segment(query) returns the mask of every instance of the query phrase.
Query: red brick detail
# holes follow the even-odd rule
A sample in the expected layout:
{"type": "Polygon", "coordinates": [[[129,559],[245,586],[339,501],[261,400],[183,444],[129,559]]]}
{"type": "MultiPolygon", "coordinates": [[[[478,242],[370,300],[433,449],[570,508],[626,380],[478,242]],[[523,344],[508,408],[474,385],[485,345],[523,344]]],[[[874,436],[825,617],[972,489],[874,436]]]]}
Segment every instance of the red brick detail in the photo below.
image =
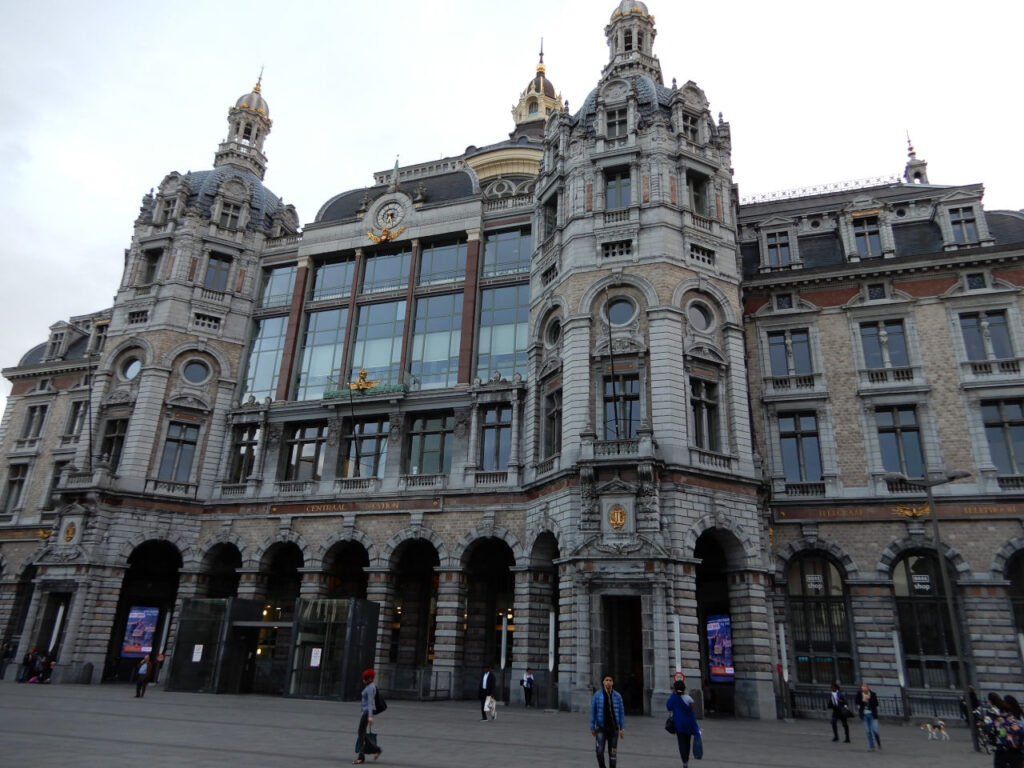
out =
{"type": "Polygon", "coordinates": [[[187,278],[188,281],[193,281],[196,273],[198,262],[198,257],[192,257],[187,278]]]}
{"type": "Polygon", "coordinates": [[[1004,280],[1019,286],[1024,285],[1024,270],[1018,269],[1009,269],[1005,270],[993,271],[993,277],[996,279],[1004,280]]]}
{"type": "Polygon", "coordinates": [[[479,265],[480,241],[477,239],[468,241],[466,264],[466,279],[464,289],[458,376],[458,383],[467,384],[471,381],[473,369],[474,345],[475,329],[476,325],[479,265]]]}
{"type": "Polygon", "coordinates": [[[845,305],[855,296],[859,293],[859,288],[855,287],[850,288],[834,289],[800,293],[800,298],[805,300],[819,307],[832,307],[845,305]]]}
{"type": "Polygon", "coordinates": [[[301,327],[303,303],[310,269],[300,265],[297,269],[291,305],[289,312],[286,338],[279,371],[276,395],[276,400],[287,400],[291,379],[291,374],[298,344],[298,339],[301,327]]]}
{"type": "Polygon", "coordinates": [[[756,313],[760,309],[770,303],[769,297],[757,297],[755,298],[748,298],[744,300],[744,310],[745,314],[752,315],[756,313]]]}
{"type": "Polygon", "coordinates": [[[678,205],[677,188],[677,179],[675,175],[669,176],[670,194],[671,205],[678,205]]]}
{"type": "Polygon", "coordinates": [[[650,179],[649,175],[645,174],[641,176],[642,180],[641,184],[642,188],[642,201],[645,203],[650,203],[650,179]]]}
{"type": "Polygon", "coordinates": [[[238,277],[236,284],[235,293],[241,293],[243,289],[246,273],[246,269],[240,269],[238,277]]]}
{"type": "Polygon", "coordinates": [[[925,279],[893,282],[893,288],[906,293],[914,297],[929,297],[942,295],[959,281],[953,277],[937,277],[925,279]]]}
{"type": "Polygon", "coordinates": [[[593,184],[589,182],[586,186],[585,201],[586,211],[589,212],[593,211],[593,184]]]}

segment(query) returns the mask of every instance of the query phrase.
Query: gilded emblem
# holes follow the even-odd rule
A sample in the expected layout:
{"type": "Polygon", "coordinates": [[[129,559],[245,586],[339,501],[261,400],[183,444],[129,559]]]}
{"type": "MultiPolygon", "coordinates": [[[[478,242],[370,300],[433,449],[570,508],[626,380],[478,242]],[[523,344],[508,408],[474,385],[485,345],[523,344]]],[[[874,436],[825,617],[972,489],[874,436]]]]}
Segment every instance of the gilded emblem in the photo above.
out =
{"type": "Polygon", "coordinates": [[[400,224],[405,214],[404,208],[398,202],[388,202],[383,205],[376,215],[376,222],[381,231],[380,235],[376,235],[372,232],[367,232],[368,238],[375,243],[387,242],[395,239],[404,232],[405,226],[400,224]]]}
{"type": "Polygon", "coordinates": [[[615,530],[619,530],[624,527],[626,520],[626,509],[620,504],[615,504],[608,510],[608,519],[610,524],[615,530]]]}
{"type": "Polygon", "coordinates": [[[72,521],[65,526],[64,533],[64,539],[66,542],[70,542],[74,539],[76,532],[76,528],[75,523],[72,521]]]}
{"type": "Polygon", "coordinates": [[[902,505],[895,506],[894,514],[910,518],[916,518],[926,516],[929,511],[927,504],[914,507],[902,505]]]}
{"type": "Polygon", "coordinates": [[[348,382],[349,389],[355,391],[362,391],[374,388],[380,384],[380,380],[370,381],[367,378],[368,374],[365,368],[361,368],[356,381],[348,382]]]}

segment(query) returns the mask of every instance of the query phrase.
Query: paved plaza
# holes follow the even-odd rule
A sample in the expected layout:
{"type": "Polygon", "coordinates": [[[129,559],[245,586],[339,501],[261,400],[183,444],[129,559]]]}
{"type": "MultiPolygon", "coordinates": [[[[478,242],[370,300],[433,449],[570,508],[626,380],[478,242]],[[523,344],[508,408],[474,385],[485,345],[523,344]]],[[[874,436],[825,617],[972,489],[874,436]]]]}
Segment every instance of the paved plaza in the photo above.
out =
{"type": "MultiPolygon", "coordinates": [[[[352,764],[359,704],[268,697],[170,693],[152,685],[143,699],[135,699],[133,686],[19,685],[8,680],[0,684],[0,766],[99,768],[228,767],[318,768],[352,764]]],[[[383,753],[379,766],[482,768],[521,766],[528,768],[591,768],[596,765],[586,715],[500,707],[496,722],[481,722],[474,702],[424,703],[393,701],[376,722],[383,753]]],[[[690,762],[698,768],[717,766],[758,766],[804,768],[847,766],[894,768],[992,765],[990,756],[973,753],[966,728],[952,727],[950,742],[927,741],[923,731],[911,725],[882,724],[884,752],[869,752],[860,722],[851,722],[852,744],[832,743],[829,723],[823,720],[767,721],[720,719],[703,721],[705,760],[690,762]]],[[[680,765],[674,738],[663,731],[664,717],[627,718],[626,739],[620,743],[619,768],[669,768],[680,765]]]]}

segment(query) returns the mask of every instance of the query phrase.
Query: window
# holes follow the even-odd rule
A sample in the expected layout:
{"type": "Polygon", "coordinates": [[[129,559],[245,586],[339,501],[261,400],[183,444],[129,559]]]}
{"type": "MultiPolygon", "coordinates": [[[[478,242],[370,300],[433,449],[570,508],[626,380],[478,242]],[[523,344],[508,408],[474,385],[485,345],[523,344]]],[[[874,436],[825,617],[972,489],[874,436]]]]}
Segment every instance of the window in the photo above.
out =
{"type": "Polygon", "coordinates": [[[112,419],[106,422],[100,448],[100,455],[109,465],[112,471],[116,470],[119,464],[122,453],[128,422],[128,418],[112,419]]]}
{"type": "Polygon", "coordinates": [[[535,101],[531,101],[528,106],[528,113],[530,117],[538,115],[539,111],[539,104],[535,101]]]}
{"type": "Polygon", "coordinates": [[[867,285],[867,299],[871,301],[877,301],[884,300],[888,297],[885,283],[872,283],[867,285]]]}
{"type": "Polygon", "coordinates": [[[681,128],[684,139],[691,143],[697,144],[699,139],[698,116],[687,113],[683,113],[682,118],[682,124],[681,128]]]}
{"type": "Polygon", "coordinates": [[[885,320],[861,323],[860,332],[865,368],[872,369],[909,367],[910,362],[903,320],[885,320]]]}
{"type": "Polygon", "coordinates": [[[249,356],[246,383],[244,394],[260,399],[276,396],[277,384],[286,337],[288,317],[282,316],[255,321],[255,330],[249,356]]]}
{"type": "Polygon", "coordinates": [[[778,294],[775,299],[776,310],[785,310],[792,309],[794,305],[793,299],[793,295],[788,293],[778,294]]]}
{"type": "Polygon", "coordinates": [[[199,425],[172,421],[168,426],[162,455],[157,474],[158,479],[167,481],[184,483],[189,481],[195,456],[199,434],[199,425]]]}
{"type": "Polygon", "coordinates": [[[793,638],[793,649],[796,655],[796,678],[799,683],[829,684],[835,681],[845,684],[853,684],[855,672],[852,655],[853,647],[842,578],[838,569],[832,561],[820,555],[805,555],[793,561],[787,572],[787,592],[793,638]]]}
{"type": "Polygon", "coordinates": [[[255,472],[255,462],[261,436],[261,429],[259,424],[246,424],[233,427],[229,471],[227,482],[232,483],[243,483],[255,472]]]}
{"type": "Polygon", "coordinates": [[[628,109],[624,108],[619,109],[608,110],[606,114],[606,135],[608,139],[624,138],[627,134],[628,109]]]}
{"type": "Polygon", "coordinates": [[[21,438],[24,439],[37,439],[41,437],[48,408],[45,404],[31,406],[27,409],[25,419],[23,424],[21,438]]]}
{"type": "Polygon", "coordinates": [[[215,331],[219,329],[221,324],[221,318],[217,316],[196,312],[193,318],[193,327],[201,329],[213,330],[215,331]]]}
{"type": "Polygon", "coordinates": [[[82,400],[71,402],[67,420],[64,429],[64,436],[72,438],[76,441],[81,432],[84,425],[88,411],[88,401],[82,400]]]}
{"type": "Polygon", "coordinates": [[[628,324],[634,317],[636,313],[636,307],[634,303],[628,299],[619,297],[609,300],[605,306],[605,312],[608,322],[614,326],[620,326],[628,324]]]}
{"type": "Polygon", "coordinates": [[[966,285],[968,290],[982,290],[987,288],[987,284],[986,275],[983,273],[970,273],[966,275],[966,285]]]}
{"type": "Polygon", "coordinates": [[[895,564],[892,575],[899,631],[909,687],[924,687],[944,689],[956,689],[962,687],[953,637],[954,628],[950,625],[949,614],[945,601],[938,560],[933,553],[918,553],[905,556],[895,564]]]}
{"type": "Polygon", "coordinates": [[[340,454],[339,477],[382,477],[385,469],[390,422],[387,416],[364,419],[357,419],[354,423],[349,422],[350,429],[340,454]]]}
{"type": "Polygon", "coordinates": [[[3,504],[3,514],[11,514],[21,506],[22,498],[26,482],[28,470],[28,465],[24,464],[13,464],[9,465],[7,483],[3,504]]]}
{"type": "Polygon", "coordinates": [[[810,375],[813,371],[810,344],[810,337],[808,329],[795,329],[783,331],[771,332],[767,334],[771,376],[776,377],[786,377],[792,375],[810,375]]]}
{"type": "Polygon", "coordinates": [[[46,359],[51,359],[56,358],[60,355],[65,335],[63,332],[53,332],[51,335],[44,355],[46,359]]]}
{"type": "Polygon", "coordinates": [[[901,473],[910,478],[924,477],[922,445],[915,406],[895,406],[877,408],[875,414],[882,462],[885,472],[901,473]]]}
{"type": "Polygon", "coordinates": [[[602,243],[602,256],[605,258],[627,257],[632,255],[632,240],[623,240],[617,241],[602,243]]]}
{"type": "Polygon", "coordinates": [[[46,495],[42,500],[41,509],[53,509],[56,505],[55,495],[60,482],[62,472],[66,469],[70,462],[69,460],[55,460],[54,465],[46,495]]]}
{"type": "Polygon", "coordinates": [[[991,459],[999,475],[1024,475],[1024,399],[1011,400],[994,400],[981,402],[982,419],[991,459]]]}
{"type": "Polygon", "coordinates": [[[377,255],[366,259],[362,292],[366,294],[404,289],[408,284],[411,260],[411,254],[408,250],[399,253],[377,255]]]}
{"type": "Polygon", "coordinates": [[[148,310],[139,310],[137,311],[129,311],[127,321],[129,325],[138,325],[148,323],[148,310]]]}
{"type": "Polygon", "coordinates": [[[165,223],[173,219],[177,200],[172,198],[173,199],[166,199],[162,201],[161,214],[161,220],[165,223]]]}
{"type": "Polygon", "coordinates": [[[157,278],[162,251],[158,249],[145,251],[141,255],[140,273],[138,283],[142,285],[147,285],[153,283],[157,278]]]}
{"type": "Polygon", "coordinates": [[[418,475],[448,474],[450,470],[454,420],[451,414],[435,414],[413,418],[409,436],[408,474],[418,475]]]}
{"type": "Polygon", "coordinates": [[[692,260],[709,265],[715,265],[715,254],[714,250],[691,243],[689,247],[689,255],[692,260]]]}
{"type": "Polygon", "coordinates": [[[477,377],[486,382],[494,372],[500,372],[505,378],[510,378],[516,373],[526,375],[528,369],[527,360],[527,349],[529,342],[529,284],[523,284],[482,290],[480,297],[480,312],[477,351],[477,377]]]}
{"type": "Polygon", "coordinates": [[[291,304],[297,268],[294,264],[288,266],[272,268],[265,271],[260,306],[265,308],[291,304]]]}
{"type": "Polygon", "coordinates": [[[484,245],[483,276],[488,277],[529,272],[532,252],[532,239],[529,228],[486,234],[484,245]]]}
{"type": "Polygon", "coordinates": [[[410,362],[410,370],[415,387],[422,389],[452,387],[457,381],[461,335],[463,295],[459,293],[433,296],[417,299],[410,362]]]}
{"type": "Polygon", "coordinates": [[[454,282],[464,280],[466,267],[467,246],[466,242],[430,246],[423,249],[420,259],[418,285],[425,285],[454,282]]]}
{"type": "Polygon", "coordinates": [[[204,287],[210,290],[222,292],[227,291],[229,277],[233,260],[230,257],[211,254],[208,259],[206,272],[204,280],[204,287]]]}
{"type": "Polygon", "coordinates": [[[693,424],[693,443],[699,448],[710,451],[721,452],[721,444],[719,417],[718,383],[695,377],[690,377],[691,401],[691,412],[693,424]]]}
{"type": "Polygon", "coordinates": [[[700,302],[694,301],[689,303],[686,309],[686,314],[687,320],[691,327],[700,331],[707,331],[712,327],[715,317],[711,309],[706,305],[700,302]]]}
{"type": "Polygon", "coordinates": [[[381,381],[383,385],[400,384],[400,365],[406,305],[404,301],[359,306],[349,379],[355,381],[361,368],[365,368],[371,381],[381,381]]]}
{"type": "Polygon", "coordinates": [[[327,436],[327,425],[322,422],[286,426],[285,446],[283,454],[283,479],[287,481],[319,481],[322,475],[324,454],[327,436]]]}
{"type": "Polygon", "coordinates": [[[686,181],[688,194],[691,210],[702,216],[708,215],[709,211],[709,198],[708,193],[709,181],[708,177],[693,171],[687,171],[686,181]]]}
{"type": "Polygon", "coordinates": [[[606,177],[606,210],[615,210],[627,208],[630,204],[631,196],[631,183],[629,169],[620,169],[609,173],[606,177]]]}
{"type": "Polygon", "coordinates": [[[336,383],[342,367],[348,312],[347,308],[329,310],[308,313],[306,330],[302,342],[301,358],[294,396],[296,400],[307,400],[323,398],[325,391],[336,389],[336,383]]]}
{"type": "Polygon", "coordinates": [[[603,407],[604,411],[604,440],[623,440],[636,438],[641,419],[640,406],[640,377],[636,374],[615,374],[604,377],[603,407]]]}
{"type": "Polygon", "coordinates": [[[766,245],[767,249],[768,265],[772,267],[788,266],[791,262],[791,258],[789,240],[789,235],[785,232],[778,232],[766,234],[766,245]]]}
{"type": "Polygon", "coordinates": [[[238,229],[241,213],[241,207],[239,204],[223,202],[222,205],[219,220],[219,225],[221,228],[234,229],[238,229]]]}
{"type": "Polygon", "coordinates": [[[973,207],[962,207],[960,208],[950,208],[949,216],[954,242],[958,244],[974,244],[978,242],[978,235],[973,207]]]}
{"type": "Polygon", "coordinates": [[[351,295],[355,265],[352,260],[320,264],[315,269],[311,296],[313,301],[342,298],[351,295]]]}
{"type": "Polygon", "coordinates": [[[625,51],[631,51],[633,48],[633,39],[631,30],[625,30],[623,34],[624,46],[623,46],[625,51]]]}
{"type": "Polygon", "coordinates": [[[817,421],[815,412],[796,412],[794,413],[780,413],[778,417],[781,453],[785,479],[787,483],[819,483],[823,478],[817,421]]]}
{"type": "Polygon", "coordinates": [[[967,359],[971,361],[982,361],[990,359],[1006,359],[1014,357],[1010,337],[1006,310],[993,310],[995,311],[965,313],[960,315],[960,323],[967,359]]]}
{"type": "Polygon", "coordinates": [[[548,382],[543,396],[542,409],[542,458],[547,458],[559,454],[561,449],[562,429],[562,391],[560,381],[548,382]]]}
{"type": "Polygon", "coordinates": [[[98,323],[94,326],[90,349],[91,354],[97,354],[103,351],[109,326],[109,323],[98,323]]]}
{"type": "Polygon", "coordinates": [[[480,469],[487,471],[499,471],[507,469],[510,454],[511,442],[511,436],[512,406],[507,404],[489,406],[481,410],[482,433],[481,438],[480,469]]]}
{"type": "Polygon", "coordinates": [[[182,370],[183,377],[190,383],[195,384],[199,384],[207,380],[210,374],[210,368],[206,363],[200,360],[190,360],[184,366],[182,370]]]}
{"type": "Polygon", "coordinates": [[[878,216],[862,216],[853,219],[853,228],[855,244],[857,252],[861,258],[867,258],[881,256],[881,247],[879,221],[878,216]]]}

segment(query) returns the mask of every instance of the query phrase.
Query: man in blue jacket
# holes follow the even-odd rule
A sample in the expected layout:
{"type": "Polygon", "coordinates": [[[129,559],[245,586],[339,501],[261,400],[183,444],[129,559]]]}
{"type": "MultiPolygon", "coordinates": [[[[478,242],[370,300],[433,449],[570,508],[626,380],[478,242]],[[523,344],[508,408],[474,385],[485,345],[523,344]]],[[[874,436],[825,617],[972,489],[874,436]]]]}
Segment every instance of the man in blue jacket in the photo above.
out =
{"type": "Polygon", "coordinates": [[[621,695],[613,689],[614,682],[612,675],[604,675],[602,687],[593,695],[590,718],[590,730],[595,739],[598,768],[606,768],[604,759],[605,745],[607,744],[609,759],[609,768],[616,768],[618,739],[624,738],[624,708],[621,695]]]}

